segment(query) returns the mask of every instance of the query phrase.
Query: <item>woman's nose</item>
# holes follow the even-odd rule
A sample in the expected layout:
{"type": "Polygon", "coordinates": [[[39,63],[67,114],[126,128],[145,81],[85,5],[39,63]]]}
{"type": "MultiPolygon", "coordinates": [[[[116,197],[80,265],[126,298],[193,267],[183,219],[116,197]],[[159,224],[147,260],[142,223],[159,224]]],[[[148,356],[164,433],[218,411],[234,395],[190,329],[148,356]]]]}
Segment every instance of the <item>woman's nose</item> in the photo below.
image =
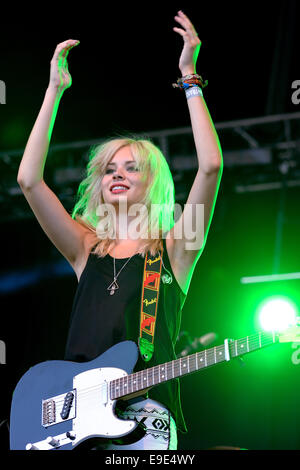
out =
{"type": "Polygon", "coordinates": [[[120,168],[116,168],[113,175],[113,178],[116,179],[124,178],[123,170],[120,168]]]}

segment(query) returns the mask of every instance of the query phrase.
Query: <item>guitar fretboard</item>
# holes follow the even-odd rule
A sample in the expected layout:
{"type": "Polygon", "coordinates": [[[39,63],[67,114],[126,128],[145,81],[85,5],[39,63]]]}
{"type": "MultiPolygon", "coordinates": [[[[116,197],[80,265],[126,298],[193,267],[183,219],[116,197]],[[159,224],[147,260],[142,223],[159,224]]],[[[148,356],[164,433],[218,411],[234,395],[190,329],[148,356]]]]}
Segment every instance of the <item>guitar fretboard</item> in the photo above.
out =
{"type": "Polygon", "coordinates": [[[205,350],[162,364],[136,372],[127,376],[110,381],[110,397],[112,400],[144,390],[159,384],[200,370],[217,364],[222,362],[257,350],[275,343],[279,340],[276,335],[270,333],[260,332],[238,340],[229,340],[228,343],[205,350]]]}

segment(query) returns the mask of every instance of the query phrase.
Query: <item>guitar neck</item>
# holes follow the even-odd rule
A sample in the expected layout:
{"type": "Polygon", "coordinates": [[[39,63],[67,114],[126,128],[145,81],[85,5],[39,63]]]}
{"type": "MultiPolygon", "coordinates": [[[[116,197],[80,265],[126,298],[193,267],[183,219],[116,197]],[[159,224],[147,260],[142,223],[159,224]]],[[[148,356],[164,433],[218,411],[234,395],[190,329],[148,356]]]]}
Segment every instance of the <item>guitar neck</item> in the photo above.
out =
{"type": "Polygon", "coordinates": [[[220,363],[243,355],[274,344],[278,342],[277,334],[264,332],[260,332],[241,339],[235,340],[225,340],[224,344],[208,349],[162,364],[110,381],[110,395],[111,399],[117,399],[152,387],[161,383],[193,373],[220,363]]]}

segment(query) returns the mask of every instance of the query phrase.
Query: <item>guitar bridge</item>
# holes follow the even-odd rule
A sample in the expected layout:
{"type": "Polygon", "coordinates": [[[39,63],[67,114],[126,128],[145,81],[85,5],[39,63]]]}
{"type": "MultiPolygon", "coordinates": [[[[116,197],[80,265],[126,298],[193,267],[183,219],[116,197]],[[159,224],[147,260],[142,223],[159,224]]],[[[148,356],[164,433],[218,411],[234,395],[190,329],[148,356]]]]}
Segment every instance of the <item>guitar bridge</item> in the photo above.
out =
{"type": "Polygon", "coordinates": [[[42,426],[46,427],[60,423],[76,417],[76,394],[75,389],[67,393],[56,396],[42,401],[42,426]]]}
{"type": "Polygon", "coordinates": [[[56,422],[56,408],[54,399],[51,399],[43,401],[42,408],[42,424],[45,428],[46,427],[56,422]]]}

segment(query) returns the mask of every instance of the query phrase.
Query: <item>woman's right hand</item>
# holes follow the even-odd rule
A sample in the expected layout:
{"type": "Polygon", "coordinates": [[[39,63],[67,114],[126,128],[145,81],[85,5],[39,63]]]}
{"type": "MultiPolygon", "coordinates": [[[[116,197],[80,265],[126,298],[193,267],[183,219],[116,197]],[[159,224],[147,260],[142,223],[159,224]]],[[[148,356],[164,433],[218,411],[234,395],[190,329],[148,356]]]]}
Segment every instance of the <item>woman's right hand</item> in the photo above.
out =
{"type": "Polygon", "coordinates": [[[56,91],[63,92],[72,85],[72,78],[69,72],[67,58],[68,54],[71,49],[79,44],[79,41],[70,39],[59,44],[57,46],[51,61],[49,87],[55,89],[56,91]]]}

